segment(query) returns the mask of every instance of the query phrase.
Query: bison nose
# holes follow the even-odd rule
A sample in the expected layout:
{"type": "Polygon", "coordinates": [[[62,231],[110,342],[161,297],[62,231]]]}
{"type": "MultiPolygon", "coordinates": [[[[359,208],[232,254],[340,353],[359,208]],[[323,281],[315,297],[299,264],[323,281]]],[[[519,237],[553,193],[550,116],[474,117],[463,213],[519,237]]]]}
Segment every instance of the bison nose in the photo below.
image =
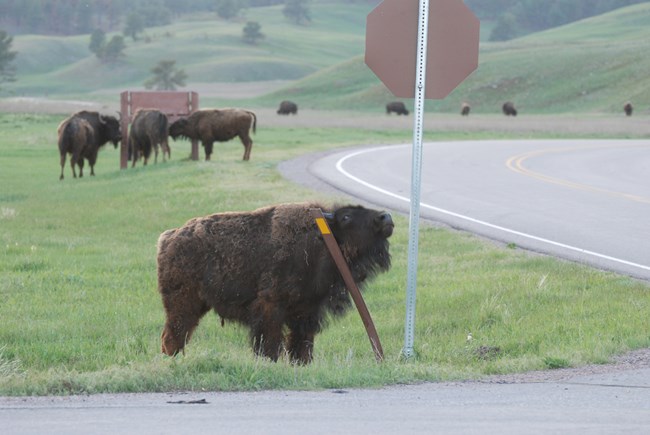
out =
{"type": "Polygon", "coordinates": [[[376,221],[380,226],[380,230],[383,236],[387,238],[391,236],[393,232],[394,225],[392,217],[389,213],[384,212],[377,216],[376,221]]]}

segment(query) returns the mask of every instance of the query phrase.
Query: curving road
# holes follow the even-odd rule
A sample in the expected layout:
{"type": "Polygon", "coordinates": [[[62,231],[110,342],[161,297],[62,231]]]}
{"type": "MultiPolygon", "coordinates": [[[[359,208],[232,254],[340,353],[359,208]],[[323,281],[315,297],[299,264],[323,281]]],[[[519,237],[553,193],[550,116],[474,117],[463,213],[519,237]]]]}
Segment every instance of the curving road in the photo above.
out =
{"type": "MultiPolygon", "coordinates": [[[[650,140],[512,140],[508,141],[476,141],[427,143],[423,145],[421,212],[422,217],[528,249],[588,264],[650,281],[650,140]]],[[[411,144],[369,147],[332,153],[311,163],[308,170],[323,181],[352,195],[386,207],[408,213],[409,207],[411,167],[411,144]]]]}

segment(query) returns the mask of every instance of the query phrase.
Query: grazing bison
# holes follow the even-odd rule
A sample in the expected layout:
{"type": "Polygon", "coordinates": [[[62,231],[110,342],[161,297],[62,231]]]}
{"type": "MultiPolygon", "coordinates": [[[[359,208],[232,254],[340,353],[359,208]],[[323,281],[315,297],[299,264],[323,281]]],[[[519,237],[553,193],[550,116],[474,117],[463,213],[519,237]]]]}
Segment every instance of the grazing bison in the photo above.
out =
{"type": "Polygon", "coordinates": [[[223,320],[232,320],[248,326],[254,351],[276,362],[285,348],[292,362],[303,364],[311,362],[315,336],[323,327],[327,314],[340,315],[351,305],[344,283],[309,212],[312,207],[330,211],[325,216],[357,283],[361,286],[379,272],[388,270],[391,264],[388,239],[393,231],[394,225],[390,214],[357,206],[326,207],[315,203],[273,205],[250,212],[220,213],[192,219],[180,228],[164,231],[159,238],[157,258],[158,287],[166,313],[166,321],[162,335],[162,353],[172,356],[183,350],[203,315],[213,309],[223,320]],[[289,332],[285,340],[284,329],[289,332]]]}
{"type": "Polygon", "coordinates": [[[168,121],[166,115],[160,111],[155,109],[139,109],[134,116],[129,134],[129,142],[130,150],[133,150],[132,163],[132,167],[134,167],[141,154],[144,158],[144,165],[146,165],[153,149],[155,152],[155,164],[157,160],[159,145],[162,150],[162,157],[164,163],[166,154],[171,157],[170,149],[168,143],[168,121]]]}
{"type": "Polygon", "coordinates": [[[94,132],[92,127],[89,122],[82,118],[74,117],[64,121],[59,125],[58,132],[58,146],[60,154],[60,161],[61,169],[60,180],[64,180],[64,168],[67,154],[71,154],[70,163],[74,179],[77,177],[75,169],[75,165],[79,165],[79,176],[83,177],[84,158],[89,158],[90,151],[93,146],[94,141],[94,132]]]}
{"type": "Polygon", "coordinates": [[[386,114],[391,114],[389,113],[394,112],[398,115],[408,115],[409,113],[404,104],[405,103],[399,102],[391,102],[386,105],[386,114]]]}
{"type": "Polygon", "coordinates": [[[471,108],[471,107],[468,103],[464,102],[463,102],[461,106],[461,115],[464,116],[468,116],[470,112],[471,108]]]}
{"type": "Polygon", "coordinates": [[[277,114],[282,115],[297,114],[298,110],[297,104],[291,101],[286,100],[281,102],[279,107],[277,111],[277,114]]]}
{"type": "Polygon", "coordinates": [[[175,140],[179,137],[202,141],[205,151],[206,160],[210,160],[214,142],[224,142],[238,136],[245,148],[243,160],[249,160],[253,143],[248,132],[256,130],[256,116],[253,112],[241,109],[205,109],[196,111],[185,118],[181,118],[170,125],[169,135],[175,140]]]}
{"type": "Polygon", "coordinates": [[[502,108],[502,112],[507,116],[512,116],[516,117],[517,115],[517,111],[513,103],[509,101],[503,104],[502,108]]]}
{"type": "MultiPolygon", "coordinates": [[[[115,148],[117,148],[117,144],[121,139],[121,135],[119,122],[115,117],[101,114],[97,112],[85,111],[81,111],[72,115],[63,121],[58,127],[59,143],[59,149],[61,153],[62,145],[69,152],[66,147],[68,147],[72,140],[68,135],[79,130],[80,126],[85,124],[75,121],[80,119],[86,121],[90,126],[92,130],[92,135],[86,135],[90,140],[86,145],[81,153],[79,158],[76,162],[80,167],[80,177],[82,176],[83,158],[88,160],[91,170],[91,175],[94,176],[94,166],[96,162],[99,149],[109,141],[113,143],[115,148]],[[75,127],[65,128],[74,120],[75,127]]],[[[62,170],[65,160],[65,154],[62,154],[61,160],[62,170]]],[[[62,173],[60,179],[64,179],[62,173]]],[[[73,166],[73,175],[75,175],[74,170],[73,166]]]]}
{"type": "Polygon", "coordinates": [[[623,108],[626,115],[627,116],[631,116],[633,112],[633,107],[631,103],[630,102],[626,102],[623,108]]]}

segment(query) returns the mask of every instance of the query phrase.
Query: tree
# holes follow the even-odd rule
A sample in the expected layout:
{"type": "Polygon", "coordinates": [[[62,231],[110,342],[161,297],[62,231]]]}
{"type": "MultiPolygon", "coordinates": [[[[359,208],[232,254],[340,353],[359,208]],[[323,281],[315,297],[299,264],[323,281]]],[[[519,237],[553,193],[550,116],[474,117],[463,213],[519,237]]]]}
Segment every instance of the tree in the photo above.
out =
{"type": "Polygon", "coordinates": [[[254,45],[258,43],[262,39],[266,36],[260,31],[261,27],[258,22],[248,21],[243,29],[243,42],[254,45]]]}
{"type": "Polygon", "coordinates": [[[218,16],[224,19],[228,20],[233,18],[237,16],[243,7],[243,3],[239,0],[217,0],[216,9],[218,16]]]}
{"type": "Polygon", "coordinates": [[[143,32],[145,28],[144,23],[142,16],[137,13],[133,12],[127,16],[123,33],[127,37],[131,37],[133,41],[137,41],[137,34],[143,32]]]}
{"type": "Polygon", "coordinates": [[[297,24],[300,24],[304,22],[311,22],[310,11],[308,4],[309,0],[286,0],[285,6],[283,9],[283,13],[285,17],[293,21],[297,24]]]}
{"type": "Polygon", "coordinates": [[[110,41],[104,46],[102,60],[106,62],[114,62],[121,58],[125,56],[124,52],[123,52],[126,47],[123,36],[117,35],[112,37],[110,41]]]}
{"type": "Polygon", "coordinates": [[[105,47],[106,41],[106,37],[104,32],[100,29],[95,29],[92,33],[90,39],[89,50],[95,54],[97,58],[102,59],[103,57],[103,52],[105,47]]]}
{"type": "Polygon", "coordinates": [[[12,64],[17,52],[11,50],[11,45],[14,39],[3,30],[0,30],[0,83],[15,81],[15,68],[12,64]]]}
{"type": "Polygon", "coordinates": [[[156,88],[156,90],[175,90],[177,86],[183,87],[187,78],[187,74],[182,70],[175,70],[175,60],[161,60],[151,71],[154,76],[145,82],[144,84],[147,89],[156,88]]]}

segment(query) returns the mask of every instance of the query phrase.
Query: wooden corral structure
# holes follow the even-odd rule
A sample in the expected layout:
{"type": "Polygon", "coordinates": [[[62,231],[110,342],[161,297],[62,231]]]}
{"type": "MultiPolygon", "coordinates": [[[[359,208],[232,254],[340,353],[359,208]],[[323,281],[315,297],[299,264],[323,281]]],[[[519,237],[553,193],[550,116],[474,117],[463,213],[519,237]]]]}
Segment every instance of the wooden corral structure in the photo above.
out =
{"type": "MultiPolygon", "coordinates": [[[[197,92],[167,91],[125,91],[120,94],[121,108],[121,119],[120,117],[122,137],[120,153],[120,168],[123,169],[127,168],[128,164],[129,126],[135,113],[139,109],[158,109],[166,115],[170,124],[180,118],[185,117],[199,109],[199,98],[197,92]]],[[[192,141],[191,156],[192,160],[198,160],[199,156],[198,141],[192,141]]]]}

